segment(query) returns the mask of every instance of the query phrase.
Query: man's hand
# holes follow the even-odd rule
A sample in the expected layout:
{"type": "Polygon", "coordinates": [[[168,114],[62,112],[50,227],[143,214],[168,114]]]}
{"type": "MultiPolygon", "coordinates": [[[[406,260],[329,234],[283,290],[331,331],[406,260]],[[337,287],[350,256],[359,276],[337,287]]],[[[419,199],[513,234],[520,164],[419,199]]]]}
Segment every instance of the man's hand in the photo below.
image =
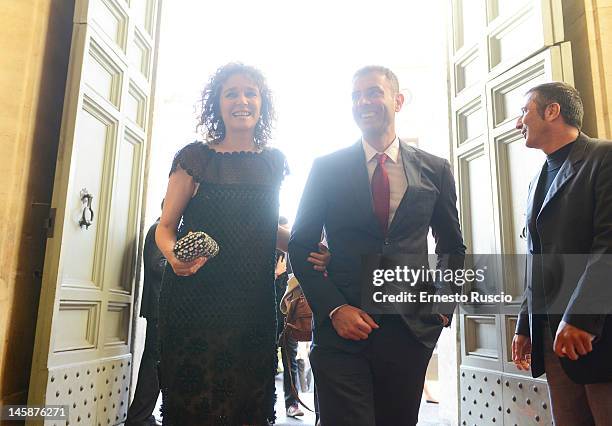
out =
{"type": "Polygon", "coordinates": [[[367,339],[372,330],[379,328],[379,327],[370,316],[365,311],[350,305],[344,305],[334,312],[331,319],[333,327],[340,336],[346,339],[355,340],[363,340],[367,339]]]}
{"type": "Polygon", "coordinates": [[[583,330],[569,324],[562,320],[557,330],[553,346],[553,349],[557,356],[562,357],[567,357],[575,362],[581,355],[582,357],[592,351],[592,341],[595,336],[583,330]]]}
{"type": "Polygon", "coordinates": [[[530,337],[522,335],[516,334],[513,339],[512,344],[512,359],[518,369],[527,371],[530,369],[531,355],[532,348],[531,343],[530,337]]]}
{"type": "Polygon", "coordinates": [[[449,323],[449,319],[446,315],[440,314],[436,314],[438,315],[440,320],[443,327],[446,327],[449,323]]]}
{"type": "Polygon", "coordinates": [[[328,247],[323,244],[324,243],[318,242],[319,252],[316,253],[314,252],[309,253],[309,258],[308,256],[307,261],[313,264],[313,269],[320,272],[326,272],[326,268],[330,261],[331,257],[328,247]]]}
{"type": "Polygon", "coordinates": [[[284,256],[279,256],[276,264],[275,271],[275,279],[276,279],[280,276],[287,271],[287,264],[286,255],[282,255],[284,256]]]}

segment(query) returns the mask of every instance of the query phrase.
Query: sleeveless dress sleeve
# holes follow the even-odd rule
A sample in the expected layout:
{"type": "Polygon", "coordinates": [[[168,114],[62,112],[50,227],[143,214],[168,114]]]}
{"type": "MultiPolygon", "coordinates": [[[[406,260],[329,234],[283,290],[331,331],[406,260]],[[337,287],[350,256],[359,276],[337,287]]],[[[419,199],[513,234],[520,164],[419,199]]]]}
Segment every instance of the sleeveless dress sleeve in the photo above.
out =
{"type": "Polygon", "coordinates": [[[201,182],[204,178],[204,171],[206,156],[204,144],[201,142],[196,141],[187,145],[178,151],[173,160],[170,172],[170,175],[178,170],[179,165],[184,170],[198,182],[201,182]]]}

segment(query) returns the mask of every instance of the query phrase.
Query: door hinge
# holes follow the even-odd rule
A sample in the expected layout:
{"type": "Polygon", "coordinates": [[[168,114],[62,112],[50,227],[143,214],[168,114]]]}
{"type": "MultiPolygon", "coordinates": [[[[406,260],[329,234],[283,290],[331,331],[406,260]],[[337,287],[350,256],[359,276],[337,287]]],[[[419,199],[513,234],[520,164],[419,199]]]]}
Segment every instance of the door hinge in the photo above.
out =
{"type": "Polygon", "coordinates": [[[47,238],[53,238],[56,219],[56,208],[50,208],[49,213],[49,215],[45,222],[44,227],[47,231],[47,238]]]}

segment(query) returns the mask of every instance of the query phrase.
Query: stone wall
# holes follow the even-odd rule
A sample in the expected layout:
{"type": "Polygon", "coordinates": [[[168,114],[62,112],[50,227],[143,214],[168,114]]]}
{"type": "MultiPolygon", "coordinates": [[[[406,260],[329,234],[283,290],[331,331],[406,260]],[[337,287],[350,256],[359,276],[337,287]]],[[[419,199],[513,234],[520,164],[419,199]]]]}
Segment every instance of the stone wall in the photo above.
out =
{"type": "Polygon", "coordinates": [[[3,0],[0,21],[0,173],[0,404],[26,403],[46,239],[44,224],[50,207],[71,38],[74,0],[3,0]]]}
{"type": "Polygon", "coordinates": [[[571,40],[573,59],[575,86],[580,92],[585,104],[585,118],[583,128],[586,133],[594,137],[612,139],[612,119],[610,112],[612,101],[612,37],[612,0],[562,0],[566,40],[571,40]]]}

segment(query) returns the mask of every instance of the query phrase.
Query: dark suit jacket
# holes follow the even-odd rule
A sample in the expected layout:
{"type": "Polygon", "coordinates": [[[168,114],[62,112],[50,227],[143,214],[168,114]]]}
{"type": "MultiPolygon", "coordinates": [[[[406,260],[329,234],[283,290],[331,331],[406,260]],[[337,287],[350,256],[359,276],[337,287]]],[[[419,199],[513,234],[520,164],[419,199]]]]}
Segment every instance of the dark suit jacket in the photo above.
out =
{"type": "MultiPolygon", "coordinates": [[[[457,214],[455,186],[449,163],[445,160],[427,153],[400,141],[401,156],[408,183],[408,187],[385,236],[381,230],[374,213],[364,151],[361,142],[316,160],[313,164],[301,201],[289,244],[289,251],[293,269],[313,310],[314,318],[314,344],[334,346],[349,351],[357,351],[366,343],[341,338],[332,327],[329,315],[333,309],[343,304],[359,307],[361,303],[361,255],[366,254],[428,254],[427,237],[430,227],[433,231],[440,266],[456,268],[462,267],[465,250],[457,214]],[[332,255],[328,268],[328,278],[313,270],[306,260],[309,252],[315,252],[324,226],[332,255]]],[[[434,348],[442,328],[438,316],[430,313],[426,315],[402,315],[408,328],[427,347],[434,348]]]]}
{"type": "Polygon", "coordinates": [[[593,139],[581,133],[575,143],[552,184],[539,213],[534,210],[534,201],[539,175],[530,184],[526,218],[527,242],[526,288],[516,330],[518,334],[532,336],[532,373],[535,378],[544,373],[541,321],[547,316],[553,336],[561,320],[596,335],[593,352],[574,361],[561,357],[562,366],[570,378],[577,383],[594,383],[612,380],[612,317],[606,314],[612,312],[612,265],[610,258],[612,251],[612,142],[593,139]],[[532,236],[537,233],[540,239],[542,256],[535,256],[532,236]]]}
{"type": "Polygon", "coordinates": [[[155,241],[155,232],[159,221],[156,221],[150,228],[146,236],[143,251],[144,273],[144,280],[141,304],[140,316],[150,319],[157,320],[159,309],[159,296],[163,274],[166,264],[166,260],[158,248],[155,241]]]}

